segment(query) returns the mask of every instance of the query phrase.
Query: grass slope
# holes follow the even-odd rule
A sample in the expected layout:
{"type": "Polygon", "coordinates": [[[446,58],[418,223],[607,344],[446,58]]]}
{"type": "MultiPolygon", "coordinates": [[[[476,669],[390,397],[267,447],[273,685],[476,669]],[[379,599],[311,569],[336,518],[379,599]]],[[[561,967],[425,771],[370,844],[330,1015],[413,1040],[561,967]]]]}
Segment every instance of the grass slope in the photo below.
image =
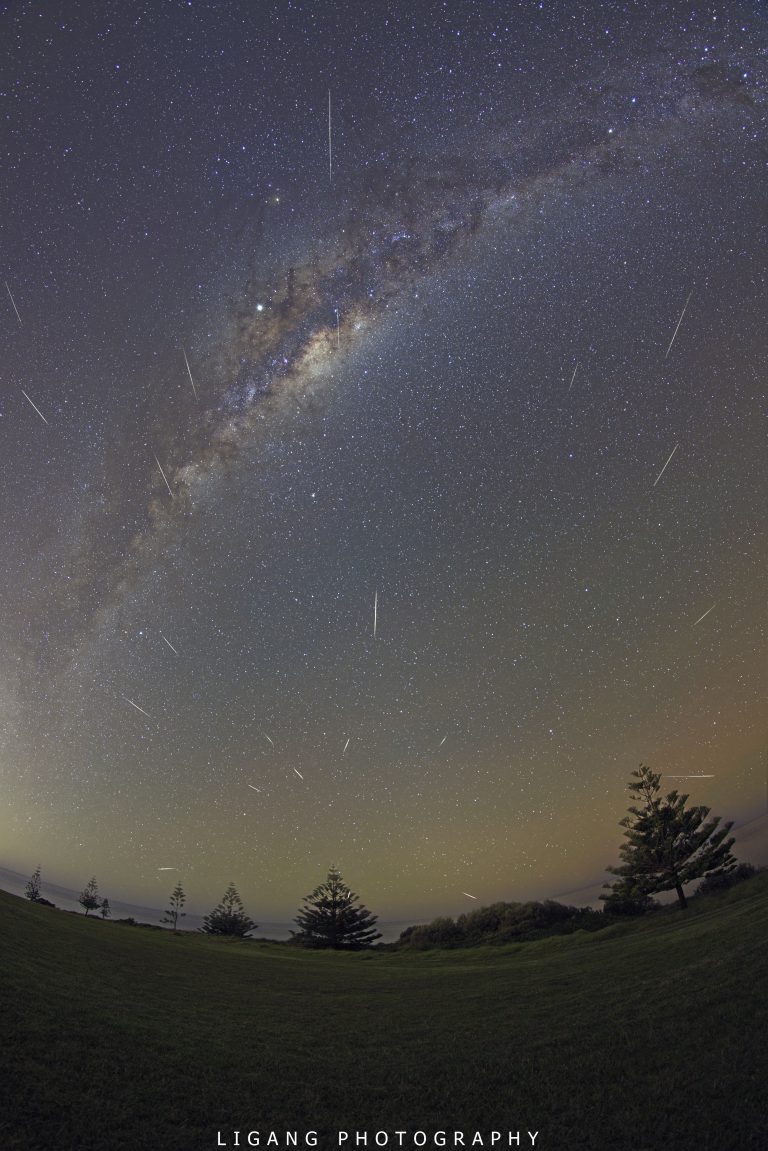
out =
{"type": "Polygon", "coordinates": [[[322,1146],[335,1146],[337,1130],[375,1130],[484,1131],[538,1131],[537,1149],[593,1148],[597,1151],[727,1151],[768,1146],[766,990],[768,986],[768,873],[715,898],[591,935],[580,934],[509,947],[452,952],[339,954],[297,951],[276,945],[156,933],[64,914],[0,893],[0,1091],[9,1098],[0,1108],[0,1146],[8,1151],[100,1151],[210,1148],[236,1130],[280,1131],[320,1131],[322,1146]]]}

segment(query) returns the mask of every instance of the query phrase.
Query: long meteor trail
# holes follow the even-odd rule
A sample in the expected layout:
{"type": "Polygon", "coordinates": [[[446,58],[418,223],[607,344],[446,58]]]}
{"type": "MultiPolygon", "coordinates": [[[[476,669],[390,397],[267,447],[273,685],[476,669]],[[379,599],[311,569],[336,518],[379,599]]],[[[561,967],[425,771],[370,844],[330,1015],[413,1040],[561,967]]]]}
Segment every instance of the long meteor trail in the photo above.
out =
{"type": "Polygon", "coordinates": [[[45,418],[40,410],[23,389],[21,389],[24,396],[30,404],[46,425],[50,426],[49,421],[45,418]]]}
{"type": "Polygon", "coordinates": [[[152,717],[142,708],[131,699],[128,697],[123,697],[126,702],[127,702],[146,717],[152,720],[152,717]]]}
{"type": "Polygon", "coordinates": [[[692,626],[697,626],[711,611],[715,609],[716,604],[714,604],[698,618],[692,626]]]}
{"type": "Polygon", "coordinates": [[[192,375],[191,370],[185,349],[182,346],[182,350],[192,389],[196,400],[198,399],[198,395],[192,375]]]}
{"type": "Polygon", "coordinates": [[[171,496],[172,499],[174,495],[165,473],[155,453],[153,453],[155,461],[171,496]]]}
{"type": "Polygon", "coordinates": [[[692,294],[692,290],[688,296],[673,334],[666,352],[664,359],[666,360],[673,345],[689,303],[692,294]]]}
{"type": "Polygon", "coordinates": [[[332,183],[332,137],[331,114],[331,92],[329,88],[328,93],[328,146],[329,168],[329,183],[332,183]]]}
{"type": "Polygon", "coordinates": [[[652,486],[655,487],[658,483],[665,471],[671,460],[678,448],[680,444],[676,444],[671,453],[652,486]]]}
{"type": "Polygon", "coordinates": [[[15,313],[19,323],[21,325],[22,323],[20,315],[10,288],[7,281],[5,281],[5,285],[15,313]]]}

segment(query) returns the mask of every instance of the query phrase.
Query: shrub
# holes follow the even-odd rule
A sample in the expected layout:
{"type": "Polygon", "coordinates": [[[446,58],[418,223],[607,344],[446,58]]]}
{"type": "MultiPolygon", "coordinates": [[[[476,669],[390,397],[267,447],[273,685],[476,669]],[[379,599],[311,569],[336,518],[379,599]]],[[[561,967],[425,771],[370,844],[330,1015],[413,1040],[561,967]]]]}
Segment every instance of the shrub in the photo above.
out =
{"type": "Polygon", "coordinates": [[[697,890],[697,894],[710,894],[728,889],[751,878],[758,873],[759,869],[748,863],[741,863],[731,871],[709,875],[704,878],[697,890]]]}

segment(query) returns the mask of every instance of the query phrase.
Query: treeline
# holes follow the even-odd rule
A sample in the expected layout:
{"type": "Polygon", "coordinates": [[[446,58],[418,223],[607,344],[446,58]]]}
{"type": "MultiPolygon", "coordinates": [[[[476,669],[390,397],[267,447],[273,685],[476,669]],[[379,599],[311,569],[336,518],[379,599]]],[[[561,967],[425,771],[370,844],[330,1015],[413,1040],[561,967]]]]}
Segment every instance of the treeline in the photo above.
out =
{"type": "MultiPolygon", "coordinates": [[[[620,849],[621,864],[606,869],[616,877],[605,889],[603,911],[564,905],[554,901],[498,902],[454,918],[442,917],[406,929],[395,943],[386,947],[421,949],[440,947],[450,948],[527,941],[579,931],[597,931],[621,917],[645,914],[658,908],[653,895],[675,890],[682,910],[688,905],[684,887],[701,878],[700,894],[718,891],[755,874],[757,869],[748,864],[738,864],[732,853],[731,821],[722,825],[706,806],[688,806],[689,796],[673,790],[664,797],[660,792],[661,775],[641,764],[627,787],[635,803],[621,822],[625,840],[620,849]]],[[[331,867],[326,880],[307,896],[294,921],[299,931],[291,931],[290,944],[306,947],[356,950],[371,947],[381,936],[375,928],[377,917],[366,909],[344,881],[337,868],[331,867]]],[[[236,887],[231,882],[219,904],[205,917],[201,933],[247,939],[258,926],[247,914],[236,887]]],[[[100,898],[96,881],[93,877],[78,898],[87,916],[98,909],[103,919],[110,918],[109,900],[100,898]]],[[[172,892],[162,921],[178,933],[186,896],[180,881],[172,892]]],[[[27,885],[25,894],[31,901],[54,906],[41,896],[39,866],[27,885]]],[[[134,924],[132,919],[117,921],[134,924]]]]}
{"type": "MultiPolygon", "coordinates": [[[[374,928],[378,917],[371,914],[345,882],[337,868],[331,867],[325,881],[306,896],[295,920],[299,930],[291,933],[290,943],[302,947],[356,950],[371,947],[382,935],[374,928]]],[[[200,933],[248,940],[258,924],[249,917],[234,883],[230,883],[218,905],[204,918],[200,933]]],[[[169,897],[169,907],[165,910],[161,923],[169,925],[174,933],[179,933],[180,920],[187,914],[182,910],[187,896],[180,881],[169,897]]],[[[97,881],[93,877],[78,898],[87,916],[93,911],[99,910],[103,919],[111,918],[109,900],[99,897],[97,881]]],[[[39,865],[26,885],[25,894],[31,901],[51,907],[56,906],[41,896],[41,869],[39,865]]],[[[138,923],[131,917],[114,921],[129,926],[153,927],[154,925],[138,923]]]]}

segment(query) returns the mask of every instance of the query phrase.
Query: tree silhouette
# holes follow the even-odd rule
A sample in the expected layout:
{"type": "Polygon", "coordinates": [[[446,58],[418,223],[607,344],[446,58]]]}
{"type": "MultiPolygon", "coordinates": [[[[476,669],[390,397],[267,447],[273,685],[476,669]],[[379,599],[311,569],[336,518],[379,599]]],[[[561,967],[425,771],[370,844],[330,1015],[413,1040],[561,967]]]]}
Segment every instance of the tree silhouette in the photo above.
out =
{"type": "MultiPolygon", "coordinates": [[[[732,826],[730,821],[719,829],[720,817],[708,818],[711,809],[703,806],[685,807],[689,797],[674,790],[665,797],[659,796],[661,775],[642,765],[632,773],[635,780],[627,788],[642,806],[632,806],[620,824],[625,828],[625,841],[620,847],[621,865],[606,869],[621,878],[613,885],[605,884],[614,895],[640,899],[657,892],[675,889],[681,908],[688,907],[683,887],[694,879],[727,873],[737,864],[730,850],[735,840],[726,838],[732,826]]],[[[610,901],[612,895],[601,897],[610,901]]]]}
{"type": "Polygon", "coordinates": [[[326,882],[320,885],[307,897],[295,920],[301,931],[291,933],[296,941],[309,946],[339,949],[359,949],[369,947],[381,936],[375,929],[376,917],[358,902],[358,896],[348,888],[337,868],[331,866],[326,882]]]}
{"type": "Polygon", "coordinates": [[[202,933],[242,937],[246,937],[250,931],[258,926],[245,914],[242,901],[233,883],[230,883],[220,904],[208,915],[204,917],[203,927],[199,929],[202,933]]]}
{"type": "Polygon", "coordinates": [[[40,884],[41,878],[41,869],[39,864],[25,886],[25,894],[28,899],[35,902],[40,900],[41,896],[41,888],[40,884]]]}
{"type": "Polygon", "coordinates": [[[170,897],[170,906],[165,912],[161,922],[172,924],[172,930],[176,933],[178,920],[186,915],[181,909],[185,902],[186,898],[181,882],[179,880],[170,897]]]}
{"type": "Polygon", "coordinates": [[[101,905],[101,901],[98,895],[98,886],[95,878],[93,876],[80,895],[78,901],[84,907],[86,918],[90,911],[98,909],[101,905]]]}
{"type": "Polygon", "coordinates": [[[111,911],[108,898],[104,898],[101,903],[100,912],[102,919],[107,919],[111,917],[111,911]]]}

